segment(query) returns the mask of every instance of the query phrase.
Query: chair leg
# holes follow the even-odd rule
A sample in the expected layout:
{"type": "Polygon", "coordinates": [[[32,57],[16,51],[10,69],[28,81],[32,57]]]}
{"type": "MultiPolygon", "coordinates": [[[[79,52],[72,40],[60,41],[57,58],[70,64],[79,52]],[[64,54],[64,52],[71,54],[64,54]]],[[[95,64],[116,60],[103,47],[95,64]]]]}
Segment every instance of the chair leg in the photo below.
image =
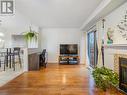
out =
{"type": "Polygon", "coordinates": [[[47,63],[44,63],[44,66],[46,69],[47,65],[46,67],[47,63]]]}
{"type": "Polygon", "coordinates": [[[9,52],[7,48],[7,52],[6,61],[6,65],[8,68],[8,56],[9,52]]]}
{"type": "Polygon", "coordinates": [[[5,67],[6,67],[4,62],[4,70],[5,72],[5,67]]]}
{"type": "Polygon", "coordinates": [[[4,72],[6,67],[7,61],[7,56],[5,56],[4,63],[4,72]]]}
{"type": "Polygon", "coordinates": [[[11,56],[8,57],[10,57],[10,60],[9,64],[10,62],[9,67],[11,68],[12,67],[11,64],[12,66],[11,60],[11,56]]]}
{"type": "Polygon", "coordinates": [[[12,59],[13,63],[12,61],[13,64],[13,69],[15,72],[15,56],[13,54],[12,59]]]}
{"type": "Polygon", "coordinates": [[[19,61],[20,67],[21,69],[22,66],[20,54],[18,54],[19,61]]]}
{"type": "Polygon", "coordinates": [[[1,66],[1,59],[0,61],[0,68],[1,66]]]}

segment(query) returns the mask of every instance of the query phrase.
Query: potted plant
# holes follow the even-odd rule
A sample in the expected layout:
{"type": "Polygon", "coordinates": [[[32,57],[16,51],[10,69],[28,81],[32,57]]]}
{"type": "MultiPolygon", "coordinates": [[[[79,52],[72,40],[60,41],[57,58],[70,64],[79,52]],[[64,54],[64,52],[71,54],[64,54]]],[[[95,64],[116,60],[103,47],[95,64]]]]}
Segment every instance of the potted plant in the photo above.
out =
{"type": "Polygon", "coordinates": [[[30,31],[24,33],[24,37],[27,41],[31,41],[33,39],[37,40],[38,36],[38,33],[32,30],[30,26],[30,31]]]}
{"type": "Polygon", "coordinates": [[[107,68],[103,67],[99,68],[95,68],[92,73],[93,77],[95,81],[96,86],[104,91],[106,91],[109,87],[110,89],[110,85],[111,86],[117,87],[119,83],[119,79],[118,74],[107,68]]]}

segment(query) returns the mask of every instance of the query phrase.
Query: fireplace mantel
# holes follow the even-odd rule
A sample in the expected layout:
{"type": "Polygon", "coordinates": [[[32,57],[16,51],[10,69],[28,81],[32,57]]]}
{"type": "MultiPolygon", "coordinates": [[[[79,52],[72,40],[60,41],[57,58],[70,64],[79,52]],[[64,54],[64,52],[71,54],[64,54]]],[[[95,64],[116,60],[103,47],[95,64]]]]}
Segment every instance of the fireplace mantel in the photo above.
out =
{"type": "Polygon", "coordinates": [[[108,44],[104,45],[102,45],[106,48],[115,48],[113,47],[118,48],[116,47],[120,48],[121,46],[121,48],[126,47],[127,49],[127,44],[114,44],[106,45],[108,44]]]}

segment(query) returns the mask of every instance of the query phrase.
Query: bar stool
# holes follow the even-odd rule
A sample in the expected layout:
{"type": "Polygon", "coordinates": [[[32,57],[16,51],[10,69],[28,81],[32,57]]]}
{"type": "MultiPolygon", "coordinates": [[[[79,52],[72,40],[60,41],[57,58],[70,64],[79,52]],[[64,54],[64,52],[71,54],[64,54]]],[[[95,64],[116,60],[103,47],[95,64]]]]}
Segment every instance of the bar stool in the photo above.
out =
{"type": "MultiPolygon", "coordinates": [[[[15,63],[17,63],[15,62],[15,58],[17,56],[18,57],[19,63],[20,64],[20,68],[22,67],[22,64],[21,65],[20,48],[16,47],[13,49],[13,52],[10,52],[8,56],[10,56],[10,58],[12,58],[12,66],[14,68],[14,71],[15,71],[15,63]]],[[[10,66],[11,66],[11,61],[10,61],[10,66]]],[[[11,59],[10,59],[11,60],[11,59]]]]}
{"type": "Polygon", "coordinates": [[[6,52],[0,52],[0,68],[2,68],[2,66],[4,66],[4,72],[6,67],[7,61],[7,56],[6,52]],[[2,64],[3,64],[3,65],[2,65],[2,64]]]}
{"type": "MultiPolygon", "coordinates": [[[[19,47],[15,47],[13,53],[14,53],[14,56],[18,56],[19,63],[21,68],[22,67],[22,64],[21,64],[20,48],[19,47]]],[[[15,58],[15,57],[14,58],[15,58]]]]}

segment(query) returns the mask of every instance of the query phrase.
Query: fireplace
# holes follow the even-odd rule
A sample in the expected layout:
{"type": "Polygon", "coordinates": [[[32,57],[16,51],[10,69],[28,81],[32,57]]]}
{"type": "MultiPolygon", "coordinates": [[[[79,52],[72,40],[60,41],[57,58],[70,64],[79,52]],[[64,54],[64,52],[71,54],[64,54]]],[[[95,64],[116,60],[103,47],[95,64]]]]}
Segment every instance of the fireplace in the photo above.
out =
{"type": "Polygon", "coordinates": [[[119,75],[120,79],[119,84],[120,89],[126,92],[127,94],[127,58],[119,57],[119,75]]]}

